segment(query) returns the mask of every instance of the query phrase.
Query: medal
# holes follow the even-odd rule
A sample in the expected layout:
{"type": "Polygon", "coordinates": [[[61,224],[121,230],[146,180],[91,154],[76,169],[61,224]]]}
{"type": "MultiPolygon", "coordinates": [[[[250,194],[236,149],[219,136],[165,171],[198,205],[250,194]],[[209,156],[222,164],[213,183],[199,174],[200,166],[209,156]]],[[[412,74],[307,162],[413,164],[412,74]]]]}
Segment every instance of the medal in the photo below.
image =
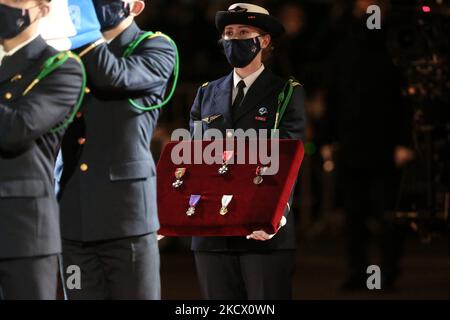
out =
{"type": "Polygon", "coordinates": [[[221,168],[219,168],[218,173],[222,175],[223,175],[228,172],[228,164],[229,160],[233,157],[233,151],[224,151],[223,156],[223,164],[221,168]]]}
{"type": "Polygon", "coordinates": [[[201,195],[191,195],[189,201],[189,208],[186,212],[186,215],[189,216],[193,216],[195,213],[196,206],[200,200],[201,199],[201,195]]]}
{"type": "Polygon", "coordinates": [[[233,195],[224,195],[222,198],[222,206],[220,210],[220,215],[224,216],[225,215],[228,213],[228,208],[227,208],[231,201],[233,197],[233,195]]]}
{"type": "Polygon", "coordinates": [[[179,188],[183,183],[184,182],[180,179],[185,175],[186,171],[186,168],[177,168],[174,173],[176,180],[176,181],[172,183],[172,186],[175,188],[179,188]]]}
{"type": "Polygon", "coordinates": [[[263,177],[261,176],[257,176],[253,179],[253,183],[257,185],[261,184],[263,181],[263,177]]]}
{"type": "Polygon", "coordinates": [[[262,176],[264,175],[268,168],[269,167],[259,166],[258,166],[256,170],[256,174],[257,176],[253,179],[253,183],[257,185],[261,184],[263,181],[264,180],[262,176]]]}

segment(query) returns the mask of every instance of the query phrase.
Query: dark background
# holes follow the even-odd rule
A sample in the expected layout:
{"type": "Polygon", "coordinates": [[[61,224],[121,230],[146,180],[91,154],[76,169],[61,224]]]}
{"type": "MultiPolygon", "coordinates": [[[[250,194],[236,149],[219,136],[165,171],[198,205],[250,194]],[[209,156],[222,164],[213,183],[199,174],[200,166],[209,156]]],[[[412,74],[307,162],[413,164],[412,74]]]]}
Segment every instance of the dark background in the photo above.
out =
{"type": "MultiPolygon", "coordinates": [[[[449,188],[449,122],[448,99],[449,86],[447,58],[450,4],[446,0],[424,1],[329,1],[325,0],[293,1],[252,1],[267,8],[284,23],[288,33],[274,42],[275,50],[266,65],[283,77],[294,76],[304,85],[307,96],[305,106],[308,117],[305,146],[306,152],[296,193],[294,212],[298,231],[298,256],[294,295],[295,299],[400,298],[426,299],[431,298],[450,299],[450,258],[448,224],[449,188]],[[370,212],[380,202],[390,203],[373,215],[362,212],[370,239],[367,249],[371,264],[380,264],[386,245],[395,247],[401,240],[400,268],[395,289],[374,291],[365,290],[345,291],[339,287],[350,271],[346,243],[360,241],[348,228],[348,223],[360,218],[349,215],[348,208],[361,199],[358,189],[370,188],[377,182],[382,188],[372,194],[373,198],[360,204],[370,212]],[[367,30],[365,9],[372,4],[380,5],[382,19],[381,30],[367,30]],[[413,151],[414,159],[396,167],[393,162],[395,147],[401,145],[413,151]],[[402,235],[400,241],[395,237],[386,239],[383,231],[386,225],[395,225],[402,235]],[[321,153],[325,145],[332,145],[334,151],[331,156],[321,153]],[[362,178],[356,183],[355,175],[362,178]]],[[[219,78],[231,71],[218,43],[220,36],[215,28],[214,17],[217,10],[226,10],[233,1],[183,0],[151,0],[137,22],[143,29],[166,32],[177,42],[181,56],[180,82],[173,101],[163,110],[152,148],[157,158],[173,130],[188,125],[190,108],[200,84],[219,78]]],[[[161,241],[163,299],[200,299],[192,254],[189,250],[190,239],[167,238],[161,241]]]]}

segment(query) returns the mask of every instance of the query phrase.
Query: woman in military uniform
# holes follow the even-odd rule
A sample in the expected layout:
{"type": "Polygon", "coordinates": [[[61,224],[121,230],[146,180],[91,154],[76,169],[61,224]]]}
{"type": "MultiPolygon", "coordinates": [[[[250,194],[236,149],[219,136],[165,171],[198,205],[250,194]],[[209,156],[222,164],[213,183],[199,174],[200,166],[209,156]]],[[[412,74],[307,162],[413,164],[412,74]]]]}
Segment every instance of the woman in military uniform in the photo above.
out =
{"type": "MultiPolygon", "coordinates": [[[[191,111],[191,134],[196,135],[196,131],[200,129],[204,132],[211,128],[219,129],[224,135],[228,129],[264,129],[271,130],[275,125],[279,93],[283,91],[287,81],[273,74],[264,64],[264,57],[271,49],[272,38],[280,36],[284,31],[283,25],[265,9],[252,4],[239,3],[231,5],[227,11],[221,11],[216,14],[216,27],[222,35],[221,41],[227,60],[234,70],[229,74],[217,80],[204,84],[199,90],[191,111]]],[[[290,299],[292,295],[292,282],[295,264],[295,242],[294,219],[289,214],[292,198],[287,206],[277,234],[271,236],[263,231],[256,231],[246,237],[194,237],[192,243],[201,289],[204,297],[208,299],[290,299]]],[[[302,139],[304,134],[305,120],[303,99],[304,95],[302,87],[297,82],[290,82],[295,91],[278,126],[280,138],[302,139]]]]}

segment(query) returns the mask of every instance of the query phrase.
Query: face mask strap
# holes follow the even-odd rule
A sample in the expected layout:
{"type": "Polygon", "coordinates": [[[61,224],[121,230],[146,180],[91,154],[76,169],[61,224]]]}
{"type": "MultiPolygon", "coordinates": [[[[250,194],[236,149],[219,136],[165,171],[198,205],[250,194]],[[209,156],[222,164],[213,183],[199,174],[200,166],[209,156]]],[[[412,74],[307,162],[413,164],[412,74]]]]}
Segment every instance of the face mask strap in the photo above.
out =
{"type": "Polygon", "coordinates": [[[30,19],[30,25],[36,22],[41,19],[42,19],[42,15],[41,12],[39,13],[41,16],[36,18],[32,21],[31,22],[30,14],[30,10],[35,8],[40,7],[40,4],[36,4],[38,5],[29,8],[23,9],[22,10],[22,16],[24,16],[28,14],[28,18],[30,19]]]}
{"type": "Polygon", "coordinates": [[[124,2],[124,9],[129,11],[130,16],[131,14],[131,9],[132,11],[131,3],[127,2],[124,2]]]}
{"type": "MultiPolygon", "coordinates": [[[[40,11],[39,14],[41,16],[37,16],[34,20],[35,21],[31,21],[30,19],[30,25],[34,23],[43,18],[42,14],[40,11]]],[[[27,9],[28,11],[28,15],[30,14],[29,11],[29,10],[34,8],[39,6],[37,6],[27,9]]]]}

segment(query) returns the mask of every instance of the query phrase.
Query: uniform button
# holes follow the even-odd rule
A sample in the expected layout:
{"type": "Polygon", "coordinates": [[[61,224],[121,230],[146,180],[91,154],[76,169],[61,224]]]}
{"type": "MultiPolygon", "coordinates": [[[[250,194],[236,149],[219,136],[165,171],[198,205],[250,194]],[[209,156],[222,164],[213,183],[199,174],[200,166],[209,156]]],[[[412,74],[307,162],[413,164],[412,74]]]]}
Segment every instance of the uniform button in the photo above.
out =
{"type": "Polygon", "coordinates": [[[84,163],[82,165],[81,163],[80,169],[82,172],[86,172],[88,169],[88,165],[84,163]]]}
{"type": "Polygon", "coordinates": [[[83,114],[81,113],[83,112],[77,112],[76,115],[77,118],[81,118],[83,114]]]}
{"type": "Polygon", "coordinates": [[[85,93],[88,94],[91,92],[89,88],[87,86],[85,89],[85,93]]]}
{"type": "Polygon", "coordinates": [[[12,99],[13,96],[11,92],[6,92],[4,96],[6,100],[8,100],[12,99]]]}
{"type": "Polygon", "coordinates": [[[232,138],[233,137],[233,133],[229,131],[228,131],[226,135],[228,139],[229,138],[232,138]]]}
{"type": "Polygon", "coordinates": [[[84,138],[79,138],[78,141],[79,146],[80,145],[84,145],[86,143],[86,139],[84,138]]]}

